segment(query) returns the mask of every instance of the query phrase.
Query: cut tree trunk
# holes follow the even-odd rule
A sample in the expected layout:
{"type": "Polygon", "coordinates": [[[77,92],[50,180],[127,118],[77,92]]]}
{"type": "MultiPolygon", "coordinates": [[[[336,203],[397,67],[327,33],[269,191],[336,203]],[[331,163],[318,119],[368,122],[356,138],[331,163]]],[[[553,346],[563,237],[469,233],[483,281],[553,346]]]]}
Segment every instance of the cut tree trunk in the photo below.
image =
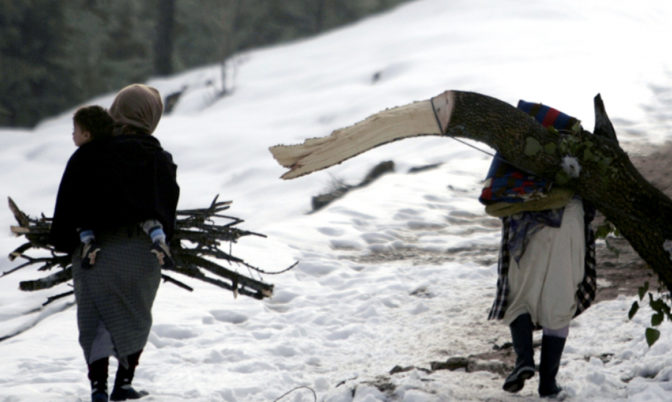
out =
{"type": "Polygon", "coordinates": [[[308,140],[298,145],[276,145],[269,150],[281,165],[290,169],[282,177],[286,179],[298,177],[334,165],[377,146],[397,140],[422,135],[441,135],[466,138],[485,143],[497,150],[506,161],[519,168],[572,188],[586,200],[592,203],[620,232],[667,287],[672,292],[672,201],[643,177],[632,164],[628,156],[620,147],[599,95],[595,99],[595,124],[594,134],[584,130],[573,134],[555,133],[545,128],[524,112],[500,100],[478,93],[458,91],[447,91],[430,99],[382,111],[352,126],[336,130],[330,136],[308,140]],[[569,171],[561,166],[569,159],[577,161],[581,171],[569,171]]]}

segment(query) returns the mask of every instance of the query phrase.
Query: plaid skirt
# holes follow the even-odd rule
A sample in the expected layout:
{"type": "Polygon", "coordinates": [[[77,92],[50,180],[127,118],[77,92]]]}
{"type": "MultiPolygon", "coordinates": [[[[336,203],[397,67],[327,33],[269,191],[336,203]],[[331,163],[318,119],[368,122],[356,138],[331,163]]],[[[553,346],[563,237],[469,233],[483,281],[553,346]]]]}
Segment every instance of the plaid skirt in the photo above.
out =
{"type": "Polygon", "coordinates": [[[151,310],[161,280],[161,270],[157,260],[150,252],[151,242],[149,238],[139,227],[96,233],[96,240],[101,249],[97,256],[94,266],[90,269],[81,269],[80,248],[73,255],[73,272],[74,288],[77,305],[77,318],[79,333],[79,341],[88,364],[103,357],[115,355],[124,366],[126,356],[141,350],[145,347],[152,324],[151,310]]]}

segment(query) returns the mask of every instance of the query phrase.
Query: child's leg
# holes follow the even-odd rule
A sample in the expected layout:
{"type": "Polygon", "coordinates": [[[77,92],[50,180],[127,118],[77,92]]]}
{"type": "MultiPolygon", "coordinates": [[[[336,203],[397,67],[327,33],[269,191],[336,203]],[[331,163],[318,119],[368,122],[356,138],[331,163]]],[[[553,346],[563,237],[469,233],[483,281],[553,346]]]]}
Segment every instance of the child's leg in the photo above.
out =
{"type": "Polygon", "coordinates": [[[147,220],[142,223],[142,228],[145,233],[150,236],[153,243],[159,241],[165,242],[166,238],[163,228],[162,224],[157,220],[147,220]]]}
{"type": "Polygon", "coordinates": [[[142,227],[145,233],[149,235],[152,241],[152,246],[150,251],[155,255],[160,264],[161,268],[170,268],[174,267],[175,263],[170,252],[169,246],[166,243],[166,236],[161,223],[157,220],[148,220],[142,223],[142,227]]]}
{"type": "Polygon", "coordinates": [[[91,241],[95,240],[95,236],[93,230],[85,229],[83,229],[79,231],[79,233],[80,241],[83,243],[87,243],[91,241]]]}
{"type": "Polygon", "coordinates": [[[95,241],[95,236],[93,230],[87,229],[80,229],[79,234],[80,240],[82,244],[82,254],[81,252],[82,259],[81,264],[82,268],[87,269],[92,268],[95,262],[95,258],[100,250],[95,241]]]}

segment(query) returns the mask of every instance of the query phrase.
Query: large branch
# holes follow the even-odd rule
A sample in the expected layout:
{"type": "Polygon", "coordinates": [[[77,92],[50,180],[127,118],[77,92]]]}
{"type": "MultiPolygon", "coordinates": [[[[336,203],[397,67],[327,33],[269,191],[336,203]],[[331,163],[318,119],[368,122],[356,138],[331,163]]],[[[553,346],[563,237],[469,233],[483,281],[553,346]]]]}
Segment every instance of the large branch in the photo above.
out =
{"type": "Polygon", "coordinates": [[[435,119],[429,100],[384,110],[352,126],[336,130],[328,137],[307,139],[302,145],[277,145],[270,148],[274,157],[282,166],[291,169],[281,177],[285,179],[292,179],[322,169],[332,166],[368,150],[381,145],[408,137],[426,135],[440,135],[435,119]]]}
{"type": "Polygon", "coordinates": [[[337,130],[327,137],[309,140],[299,145],[280,145],[271,148],[271,152],[281,165],[291,169],[282,178],[293,178],[334,165],[374,147],[399,139],[421,135],[443,135],[466,138],[486,143],[499,152],[503,158],[519,168],[574,188],[578,194],[595,205],[617,228],[672,292],[672,262],[668,249],[672,249],[672,201],[641,176],[619,145],[600,98],[595,99],[596,119],[595,136],[586,130],[574,135],[552,133],[525,113],[500,100],[477,93],[457,91],[447,91],[433,98],[380,112],[352,126],[337,130]],[[573,177],[560,166],[566,158],[574,158],[581,167],[578,177],[573,177]]]}

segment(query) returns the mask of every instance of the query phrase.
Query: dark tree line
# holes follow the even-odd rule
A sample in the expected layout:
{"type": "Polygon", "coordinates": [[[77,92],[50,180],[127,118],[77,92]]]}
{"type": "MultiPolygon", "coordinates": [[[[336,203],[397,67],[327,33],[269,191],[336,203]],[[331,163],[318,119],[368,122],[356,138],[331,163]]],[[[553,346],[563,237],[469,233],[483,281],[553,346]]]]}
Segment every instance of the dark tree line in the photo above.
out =
{"type": "Polygon", "coordinates": [[[164,76],[202,65],[223,62],[238,51],[313,35],[386,9],[408,0],[119,0],[74,0],[64,1],[42,0],[0,0],[0,126],[32,126],[45,117],[56,114],[101,93],[114,91],[132,82],[142,82],[153,76],[164,76]]]}

